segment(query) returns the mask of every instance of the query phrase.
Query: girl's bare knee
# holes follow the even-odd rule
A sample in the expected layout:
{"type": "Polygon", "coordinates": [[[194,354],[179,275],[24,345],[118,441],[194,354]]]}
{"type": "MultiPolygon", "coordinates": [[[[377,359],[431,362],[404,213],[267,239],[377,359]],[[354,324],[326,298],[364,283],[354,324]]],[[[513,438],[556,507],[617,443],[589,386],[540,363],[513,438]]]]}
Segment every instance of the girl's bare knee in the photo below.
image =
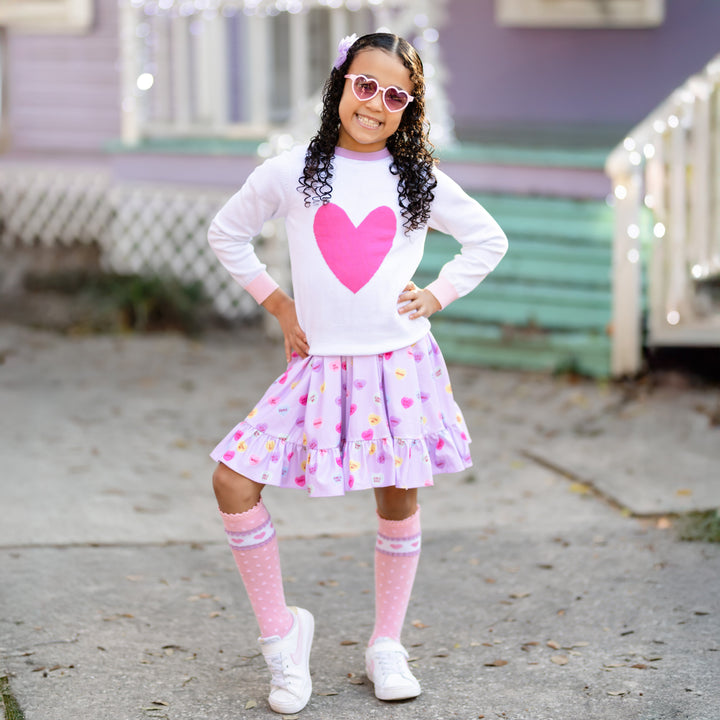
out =
{"type": "Polygon", "coordinates": [[[391,486],[392,487],[376,488],[375,494],[378,512],[383,519],[392,520],[402,520],[408,518],[416,512],[417,508],[417,489],[404,489],[391,486]]]}
{"type": "Polygon", "coordinates": [[[228,513],[239,513],[247,511],[256,505],[260,499],[263,486],[234,471],[222,463],[218,463],[212,477],[213,489],[221,511],[228,513]]]}

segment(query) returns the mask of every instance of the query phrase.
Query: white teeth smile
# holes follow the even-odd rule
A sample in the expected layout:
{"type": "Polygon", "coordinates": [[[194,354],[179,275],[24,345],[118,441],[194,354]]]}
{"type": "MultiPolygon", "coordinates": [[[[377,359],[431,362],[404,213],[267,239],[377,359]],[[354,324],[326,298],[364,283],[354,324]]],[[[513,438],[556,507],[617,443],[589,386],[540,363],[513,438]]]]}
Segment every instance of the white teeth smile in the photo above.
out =
{"type": "Polygon", "coordinates": [[[356,116],[358,120],[359,124],[368,129],[376,129],[380,126],[380,122],[368,117],[357,114],[356,116]]]}

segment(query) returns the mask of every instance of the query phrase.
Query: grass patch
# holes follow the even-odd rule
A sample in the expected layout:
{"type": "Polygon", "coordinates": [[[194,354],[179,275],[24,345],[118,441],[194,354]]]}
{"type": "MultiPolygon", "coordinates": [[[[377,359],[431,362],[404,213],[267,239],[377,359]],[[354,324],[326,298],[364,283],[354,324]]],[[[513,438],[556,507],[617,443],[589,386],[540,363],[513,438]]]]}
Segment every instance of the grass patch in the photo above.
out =
{"type": "Polygon", "coordinates": [[[675,524],[680,540],[689,541],[711,542],[716,543],[720,542],[720,516],[717,509],[703,512],[698,511],[685,514],[679,517],[675,524]]]}
{"type": "Polygon", "coordinates": [[[0,711],[4,711],[4,720],[24,720],[24,715],[10,689],[7,676],[0,676],[0,711]]]}
{"type": "Polygon", "coordinates": [[[92,272],[80,270],[28,276],[25,283],[26,289],[31,292],[48,292],[73,298],[82,310],[82,319],[75,322],[74,331],[109,332],[127,331],[146,332],[176,330],[189,335],[199,334],[209,313],[210,302],[200,282],[184,283],[177,279],[170,277],[92,272]]]}

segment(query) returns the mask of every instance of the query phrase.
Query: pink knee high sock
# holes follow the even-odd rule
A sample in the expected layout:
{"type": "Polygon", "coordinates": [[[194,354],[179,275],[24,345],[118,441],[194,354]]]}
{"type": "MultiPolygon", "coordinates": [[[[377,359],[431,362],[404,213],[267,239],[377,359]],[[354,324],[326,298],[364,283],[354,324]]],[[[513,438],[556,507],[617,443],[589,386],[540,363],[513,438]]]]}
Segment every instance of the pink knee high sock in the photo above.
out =
{"type": "Polygon", "coordinates": [[[286,606],[281,573],[277,537],[269,514],[261,499],[256,506],[245,512],[237,514],[221,513],[228,540],[259,626],[262,637],[284,636],[290,631],[294,618],[286,606]]]}
{"type": "Polygon", "coordinates": [[[373,644],[378,637],[387,637],[399,641],[412,589],[421,550],[420,508],[411,517],[398,521],[387,520],[378,516],[379,522],[375,553],[375,626],[369,645],[373,644]]]}

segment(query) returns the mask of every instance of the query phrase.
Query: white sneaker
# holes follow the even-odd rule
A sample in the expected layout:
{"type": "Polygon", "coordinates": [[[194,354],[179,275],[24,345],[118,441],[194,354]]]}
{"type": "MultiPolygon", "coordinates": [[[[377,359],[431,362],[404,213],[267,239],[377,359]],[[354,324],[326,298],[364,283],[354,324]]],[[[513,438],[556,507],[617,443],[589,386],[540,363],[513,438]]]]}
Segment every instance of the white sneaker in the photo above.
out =
{"type": "Polygon", "coordinates": [[[365,656],[367,677],[373,682],[376,697],[381,700],[397,700],[413,698],[421,693],[420,685],[408,667],[408,653],[400,643],[390,638],[378,638],[373,645],[367,648],[365,656]]]}
{"type": "Polygon", "coordinates": [[[289,633],[283,638],[278,637],[260,638],[259,642],[263,655],[272,675],[271,684],[271,691],[268,698],[270,706],[274,711],[283,714],[293,714],[303,709],[309,700],[312,690],[312,684],[309,668],[309,660],[314,630],[314,620],[311,613],[301,608],[289,607],[294,616],[293,625],[289,633]]]}

